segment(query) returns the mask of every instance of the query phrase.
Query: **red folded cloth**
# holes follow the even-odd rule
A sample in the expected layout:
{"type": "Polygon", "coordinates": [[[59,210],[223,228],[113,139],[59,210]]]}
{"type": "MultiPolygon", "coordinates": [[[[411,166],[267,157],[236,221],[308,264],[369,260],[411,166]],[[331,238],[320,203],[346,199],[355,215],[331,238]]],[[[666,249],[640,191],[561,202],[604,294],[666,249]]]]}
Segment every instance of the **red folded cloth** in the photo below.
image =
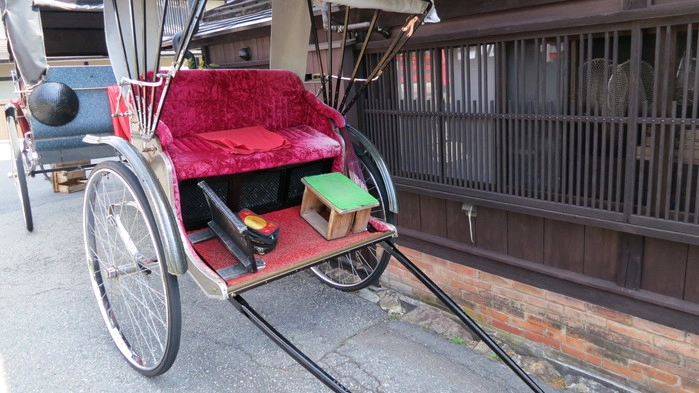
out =
{"type": "Polygon", "coordinates": [[[237,154],[249,154],[274,150],[288,147],[290,144],[287,139],[283,136],[268,130],[261,126],[255,126],[236,129],[201,133],[197,135],[214,145],[237,154]]]}

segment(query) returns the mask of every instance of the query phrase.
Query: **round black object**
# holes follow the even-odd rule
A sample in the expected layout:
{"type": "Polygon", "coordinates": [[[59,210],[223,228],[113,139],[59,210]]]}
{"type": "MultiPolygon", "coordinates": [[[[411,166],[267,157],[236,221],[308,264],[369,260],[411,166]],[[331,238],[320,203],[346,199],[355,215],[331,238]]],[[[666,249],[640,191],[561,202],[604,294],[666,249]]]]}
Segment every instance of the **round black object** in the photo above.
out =
{"type": "Polygon", "coordinates": [[[49,126],[62,126],[72,121],[76,116],[79,110],[79,100],[75,91],[65,84],[58,82],[46,82],[33,89],[28,98],[28,105],[32,116],[42,123],[49,126]]]}
{"type": "Polygon", "coordinates": [[[268,252],[273,250],[276,246],[278,239],[278,230],[270,234],[266,235],[262,233],[248,227],[249,231],[248,231],[250,239],[254,252],[258,254],[263,255],[268,252]]]}

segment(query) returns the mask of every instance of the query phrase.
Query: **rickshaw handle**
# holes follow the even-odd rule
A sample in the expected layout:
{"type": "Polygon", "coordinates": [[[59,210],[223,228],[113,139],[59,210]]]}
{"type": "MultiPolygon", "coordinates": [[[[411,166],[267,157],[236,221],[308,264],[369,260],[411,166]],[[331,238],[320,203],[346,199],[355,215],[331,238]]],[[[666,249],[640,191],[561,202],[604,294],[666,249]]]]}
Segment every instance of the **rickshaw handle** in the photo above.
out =
{"type": "Polygon", "coordinates": [[[477,322],[470,317],[437,285],[421,270],[401,252],[397,248],[392,242],[381,242],[384,249],[388,252],[411,273],[424,285],[451,311],[481,339],[534,393],[545,393],[542,389],[485,331],[479,326],[477,322]]]}

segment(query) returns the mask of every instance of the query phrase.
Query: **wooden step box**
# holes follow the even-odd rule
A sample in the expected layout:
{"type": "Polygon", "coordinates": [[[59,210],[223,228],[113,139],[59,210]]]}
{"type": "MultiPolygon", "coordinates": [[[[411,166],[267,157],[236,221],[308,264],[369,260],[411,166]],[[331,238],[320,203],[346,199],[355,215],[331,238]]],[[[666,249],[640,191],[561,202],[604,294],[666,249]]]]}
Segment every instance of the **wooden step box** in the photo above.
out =
{"type": "Polygon", "coordinates": [[[306,177],[301,180],[305,186],[300,213],[304,219],[329,241],[346,236],[350,230],[355,233],[366,230],[372,207],[379,206],[378,200],[342,174],[337,172],[326,174],[306,177]],[[330,212],[327,220],[321,214],[326,209],[330,212]]]}

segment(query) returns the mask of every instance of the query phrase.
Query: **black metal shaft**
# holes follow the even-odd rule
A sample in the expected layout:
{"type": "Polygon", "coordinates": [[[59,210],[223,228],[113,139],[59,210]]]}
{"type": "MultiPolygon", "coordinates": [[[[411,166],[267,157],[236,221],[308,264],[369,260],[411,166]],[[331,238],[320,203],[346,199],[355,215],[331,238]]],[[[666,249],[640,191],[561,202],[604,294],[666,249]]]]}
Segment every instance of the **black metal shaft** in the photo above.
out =
{"type": "Polygon", "coordinates": [[[517,374],[519,378],[535,392],[540,393],[545,393],[537,384],[481,327],[458,306],[455,302],[420,269],[413,263],[392,244],[386,242],[382,242],[382,246],[419,280],[465,324],[492,350],[496,353],[509,368],[517,374]]]}
{"type": "MultiPolygon", "coordinates": [[[[311,33],[312,41],[315,46],[316,59],[318,64],[321,81],[321,90],[323,97],[323,102],[329,103],[327,93],[326,82],[327,84],[326,76],[324,70],[320,48],[317,28],[314,15],[313,4],[313,0],[307,0],[308,7],[311,24],[311,33]]],[[[329,46],[328,50],[330,51],[331,47],[329,46]]]]}
{"type": "Polygon", "coordinates": [[[315,363],[296,347],[285,337],[280,333],[260,315],[238,294],[227,299],[233,306],[250,320],[262,331],[294,359],[327,386],[335,392],[346,393],[351,392],[315,363]]]}

